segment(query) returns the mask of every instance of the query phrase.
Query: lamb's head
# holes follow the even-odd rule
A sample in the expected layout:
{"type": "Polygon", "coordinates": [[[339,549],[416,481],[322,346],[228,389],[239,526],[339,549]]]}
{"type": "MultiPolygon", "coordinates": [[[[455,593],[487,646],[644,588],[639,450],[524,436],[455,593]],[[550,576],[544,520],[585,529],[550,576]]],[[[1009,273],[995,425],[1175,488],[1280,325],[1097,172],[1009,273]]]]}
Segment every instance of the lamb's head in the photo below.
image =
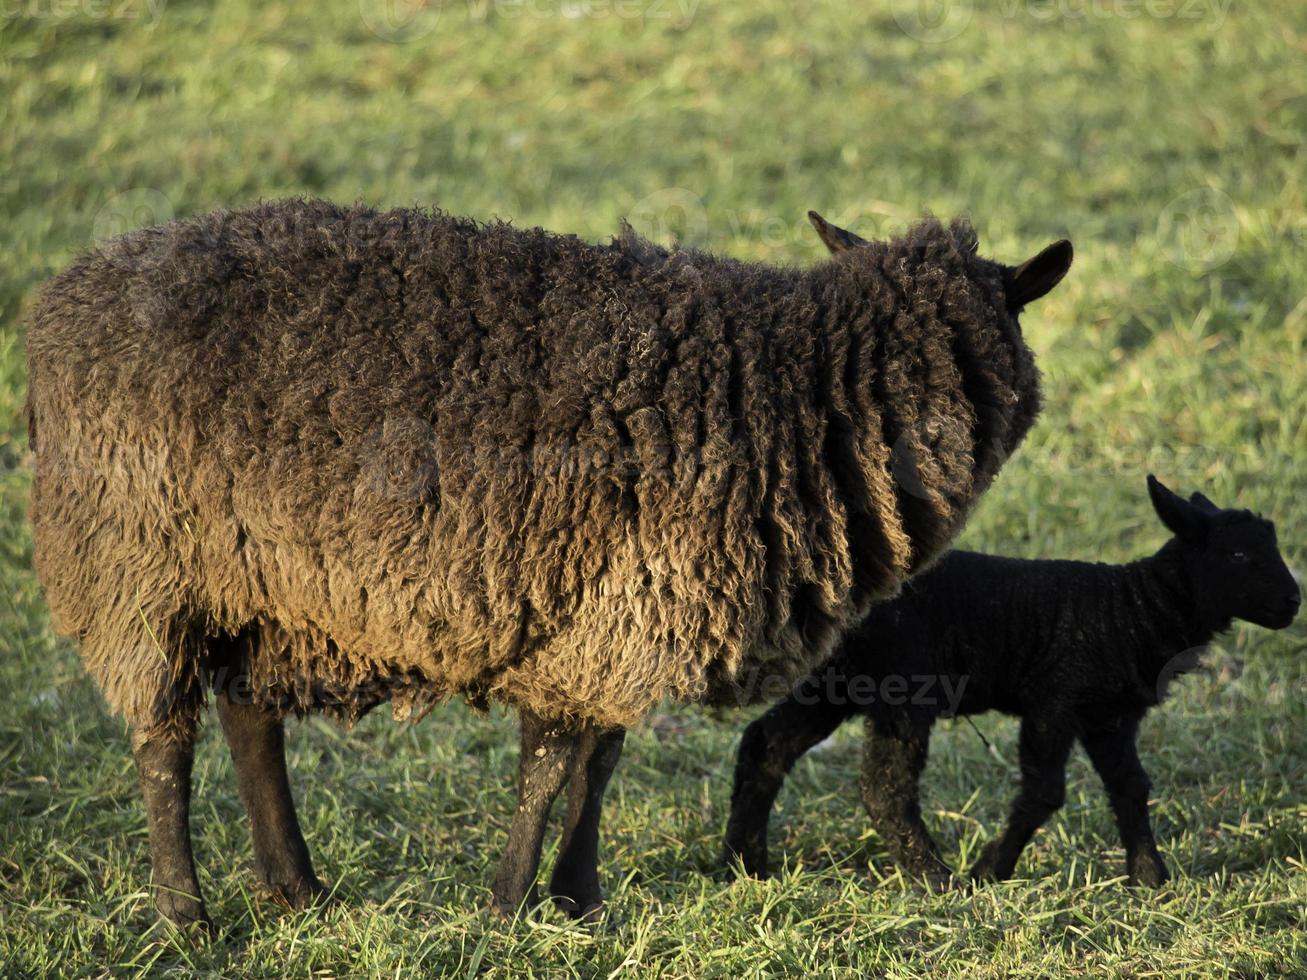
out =
{"type": "Polygon", "coordinates": [[[1165,526],[1176,536],[1170,546],[1183,562],[1201,610],[1219,619],[1241,619],[1270,629],[1284,629],[1294,620],[1302,600],[1299,587],[1279,552],[1274,524],[1247,510],[1220,509],[1201,493],[1195,493],[1186,501],[1149,475],[1148,487],[1153,506],[1165,526]]]}

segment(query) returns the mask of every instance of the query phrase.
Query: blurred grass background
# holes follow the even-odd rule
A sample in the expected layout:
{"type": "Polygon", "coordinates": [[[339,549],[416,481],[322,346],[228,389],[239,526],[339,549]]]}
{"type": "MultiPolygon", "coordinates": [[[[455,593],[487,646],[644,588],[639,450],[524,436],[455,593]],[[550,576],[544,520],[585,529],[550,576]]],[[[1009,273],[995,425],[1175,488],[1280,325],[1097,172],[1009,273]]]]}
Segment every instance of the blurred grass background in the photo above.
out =
{"type": "MultiPolygon", "coordinates": [[[[1142,752],[1154,776],[1158,833],[1178,880],[1156,895],[1128,893],[1108,805],[1084,761],[1074,762],[1068,805],[1026,852],[1019,881],[975,893],[926,896],[898,877],[856,803],[857,728],[799,764],[773,823],[778,880],[727,885],[713,876],[737,734],[752,712],[718,716],[673,706],[631,737],[606,813],[603,868],[615,915],[606,930],[588,934],[551,915],[503,927],[479,912],[513,804],[513,721],[450,706],[413,728],[376,715],[348,734],[317,720],[290,727],[296,790],[317,864],[344,899],[329,911],[285,915],[252,892],[248,837],[224,748],[209,730],[197,760],[195,826],[201,877],[227,940],[202,950],[150,939],[145,826],[122,724],[106,715],[69,646],[53,639],[29,565],[22,311],[35,286],[96,239],[172,217],[289,194],[428,206],[606,240],[624,216],[648,236],[776,263],[811,264],[821,249],[802,216],[811,207],[869,237],[895,231],[924,211],[971,214],[987,254],[1012,261],[1063,235],[1077,243],[1070,278],[1023,319],[1046,376],[1047,410],[976,515],[963,543],[1013,554],[1122,560],[1157,547],[1165,537],[1146,504],[1144,473],[1274,517],[1290,564],[1306,561],[1307,341],[1307,7],[1289,0],[997,0],[893,0],[885,5],[677,0],[419,0],[259,3],[248,0],[10,0],[0,12],[0,705],[0,974],[33,976],[138,973],[293,976],[429,973],[554,976],[973,975],[1263,976],[1306,973],[1307,630],[1236,629],[1146,724],[1142,752]]],[[[1016,780],[1011,723],[984,718],[992,753],[964,726],[939,733],[924,795],[930,823],[959,862],[999,827],[1016,780]]]]}

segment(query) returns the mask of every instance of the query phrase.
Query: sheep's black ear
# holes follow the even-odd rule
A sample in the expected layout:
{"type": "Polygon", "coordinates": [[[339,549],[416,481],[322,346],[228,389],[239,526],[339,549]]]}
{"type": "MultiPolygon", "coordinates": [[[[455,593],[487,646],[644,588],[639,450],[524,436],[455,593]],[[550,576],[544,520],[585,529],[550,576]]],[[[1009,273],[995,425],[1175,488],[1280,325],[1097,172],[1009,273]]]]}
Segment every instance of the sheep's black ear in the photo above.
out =
{"type": "Polygon", "coordinates": [[[1147,483],[1151,501],[1158,516],[1166,527],[1174,534],[1182,539],[1193,540],[1201,536],[1205,527],[1203,516],[1199,509],[1174,493],[1149,473],[1147,483]]]}
{"type": "Polygon", "coordinates": [[[837,254],[859,246],[865,245],[866,241],[855,234],[828,222],[814,210],[810,210],[807,214],[810,222],[823,242],[832,254],[837,254]]]}
{"type": "Polygon", "coordinates": [[[1209,512],[1216,512],[1220,510],[1210,499],[1200,492],[1195,491],[1189,498],[1189,502],[1200,509],[1209,512]]]}
{"type": "Polygon", "coordinates": [[[1066,240],[1061,240],[1050,245],[1021,265],[1008,271],[1005,286],[1006,302],[1009,309],[1015,311],[1044,296],[1060,282],[1071,266],[1073,257],[1072,244],[1066,240]]]}

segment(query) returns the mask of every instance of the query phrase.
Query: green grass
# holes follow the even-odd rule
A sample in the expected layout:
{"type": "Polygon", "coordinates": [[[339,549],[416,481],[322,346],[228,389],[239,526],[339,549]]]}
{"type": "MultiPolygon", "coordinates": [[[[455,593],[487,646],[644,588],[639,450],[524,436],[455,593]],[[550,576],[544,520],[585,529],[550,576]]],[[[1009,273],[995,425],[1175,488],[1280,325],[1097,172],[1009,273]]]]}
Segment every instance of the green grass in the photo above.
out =
{"type": "MultiPolygon", "coordinates": [[[[933,44],[908,20],[917,0],[878,5],[674,0],[450,0],[398,21],[379,3],[22,0],[0,9],[0,742],[0,975],[90,975],[161,971],[266,976],[443,974],[720,977],[776,975],[1254,976],[1307,973],[1307,672],[1302,624],[1279,635],[1241,626],[1145,725],[1142,752],[1156,782],[1156,825],[1177,880],[1155,895],[1128,892],[1109,810],[1083,759],[1073,761],[1068,805],[1033,842],[1012,884],[928,897],[896,874],[856,802],[857,728],[799,764],[773,824],[777,880],[726,885],[714,869],[737,735],[750,716],[674,707],[631,737],[606,813],[603,864],[615,920],[594,934],[549,915],[507,926],[485,919],[486,884],[510,816],[515,755],[512,719],[449,706],[412,728],[376,715],[348,733],[316,720],[290,726],[296,794],[318,865],[344,900],[326,912],[282,913],[252,891],[249,841],[225,751],[210,725],[198,753],[195,820],[201,876],[227,938],[204,949],[150,937],[146,833],[122,723],[108,717],[69,646],[53,637],[29,564],[22,310],[34,287],[98,236],[167,217],[292,193],[442,208],[605,239],[625,214],[643,231],[754,259],[804,264],[819,256],[802,216],[812,206],[870,236],[900,227],[923,210],[972,213],[988,255],[1016,260],[1063,234],[1077,242],[1077,267],[1025,320],[1046,375],[1047,410],[966,531],[966,544],[1015,554],[1123,559],[1156,547],[1164,536],[1145,503],[1144,473],[1275,517],[1290,564],[1305,565],[1307,442],[1307,186],[1307,6],[1297,3],[954,3],[933,44]]],[[[965,725],[939,733],[924,793],[929,822],[957,861],[998,829],[1015,781],[1011,723],[983,718],[993,755],[965,725]]]]}

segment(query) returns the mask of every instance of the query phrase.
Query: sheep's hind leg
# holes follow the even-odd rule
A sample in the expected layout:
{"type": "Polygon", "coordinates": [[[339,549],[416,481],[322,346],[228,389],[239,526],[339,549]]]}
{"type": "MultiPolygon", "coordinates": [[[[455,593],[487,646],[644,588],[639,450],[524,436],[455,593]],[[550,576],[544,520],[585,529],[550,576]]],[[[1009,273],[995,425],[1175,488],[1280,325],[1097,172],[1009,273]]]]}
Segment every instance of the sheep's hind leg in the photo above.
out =
{"type": "Polygon", "coordinates": [[[197,927],[205,932],[212,932],[213,925],[205,907],[195,869],[189,824],[194,735],[193,725],[133,731],[132,746],[146,809],[156,907],[160,914],[179,927],[197,927]]]}
{"type": "Polygon", "coordinates": [[[893,713],[867,716],[861,784],[864,807],[895,860],[912,875],[925,878],[933,889],[944,889],[952,880],[951,871],[942,858],[922,819],[919,798],[919,782],[927,761],[931,722],[893,713]]]}
{"type": "Polygon", "coordinates": [[[832,733],[856,709],[846,703],[833,704],[814,691],[809,694],[789,696],[753,722],[745,730],[737,756],[730,811],[723,849],[723,859],[728,864],[739,858],[747,875],[762,878],[768,874],[767,832],[771,809],[789,771],[805,753],[832,733]]]}
{"type": "Polygon", "coordinates": [[[275,898],[292,908],[303,908],[326,896],[328,890],[315,875],[295,809],[285,761],[283,722],[275,712],[250,701],[243,676],[218,688],[217,705],[219,717],[233,760],[240,795],[250,820],[256,866],[259,876],[275,898]]]}
{"type": "Polygon", "coordinates": [[[550,881],[550,891],[557,905],[575,919],[596,919],[603,913],[604,899],[597,870],[600,817],[605,791],[620,758],[625,736],[624,729],[603,732],[588,727],[582,737],[568,777],[568,809],[560,853],[550,881]]]}
{"type": "Polygon", "coordinates": [[[1022,773],[1022,784],[1003,833],[986,847],[971,870],[971,878],[978,880],[1005,880],[1011,877],[1021,852],[1039,827],[1062,806],[1065,799],[1065,767],[1073,740],[1072,734],[1055,727],[1043,726],[1027,718],[1022,723],[1020,734],[1020,758],[1022,773]]]}
{"type": "Polygon", "coordinates": [[[509,830],[508,840],[492,883],[492,909],[505,916],[514,915],[525,904],[535,904],[535,881],[540,860],[544,831],[550,808],[567,778],[582,739],[582,733],[565,725],[549,722],[524,709],[520,712],[521,728],[518,805],[509,830]]]}
{"type": "Polygon", "coordinates": [[[1158,887],[1169,879],[1169,873],[1156,845],[1148,815],[1149,779],[1138,756],[1136,744],[1137,721],[1132,720],[1113,730],[1092,730],[1084,734],[1081,740],[1108,793],[1127,858],[1129,884],[1158,887]]]}

